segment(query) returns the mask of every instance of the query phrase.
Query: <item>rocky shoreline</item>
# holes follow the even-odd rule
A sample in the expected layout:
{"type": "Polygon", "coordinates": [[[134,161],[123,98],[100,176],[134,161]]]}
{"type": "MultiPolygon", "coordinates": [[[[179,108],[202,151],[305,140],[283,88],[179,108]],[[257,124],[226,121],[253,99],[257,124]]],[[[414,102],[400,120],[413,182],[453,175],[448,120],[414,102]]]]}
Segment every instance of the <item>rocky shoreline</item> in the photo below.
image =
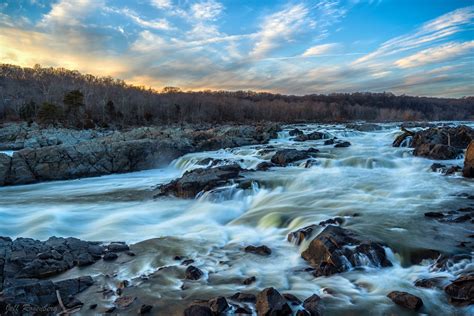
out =
{"type": "Polygon", "coordinates": [[[61,129],[41,129],[37,126],[29,128],[23,124],[19,125],[13,124],[0,129],[0,150],[16,150],[12,156],[0,153],[0,186],[35,183],[44,181],[59,180],[65,180],[150,169],[166,165],[174,159],[188,153],[216,149],[264,143],[275,137],[280,128],[275,124],[247,125],[225,125],[216,127],[204,126],[194,126],[148,127],[138,128],[127,131],[113,131],[91,130],[81,131],[61,129]]]}
{"type": "MultiPolygon", "coordinates": [[[[0,237],[0,314],[13,315],[20,313],[39,315],[80,312],[85,314],[230,315],[323,315],[325,300],[316,293],[307,297],[299,297],[282,291],[276,286],[259,290],[251,286],[259,279],[260,275],[250,275],[237,279],[220,279],[218,271],[212,271],[199,261],[199,247],[187,240],[160,238],[129,245],[123,242],[90,242],[77,239],[52,237],[45,241],[23,238],[0,237]],[[152,256],[157,266],[146,273],[139,272],[133,279],[121,279],[120,269],[138,264],[147,256],[152,256]],[[179,284],[170,297],[159,299],[148,296],[145,290],[154,289],[162,284],[179,284]],[[201,295],[199,288],[223,283],[245,290],[201,295]],[[177,253],[167,248],[170,244],[187,242],[198,250],[187,253],[177,253]]],[[[254,144],[263,144],[276,137],[279,127],[271,123],[258,126],[229,126],[196,130],[189,128],[143,128],[126,132],[91,132],[85,136],[70,137],[65,133],[53,140],[36,136],[25,136],[21,146],[3,131],[0,140],[5,149],[19,149],[12,157],[0,153],[0,185],[24,184],[52,180],[62,180],[147,169],[166,164],[185,153],[254,144]]],[[[287,241],[299,250],[305,266],[294,266],[294,273],[303,273],[311,277],[325,277],[367,268],[388,269],[393,265],[389,254],[399,251],[380,241],[360,235],[345,224],[360,214],[353,214],[345,218],[337,217],[293,230],[287,236],[287,241]]],[[[245,175],[275,167],[285,167],[299,162],[309,168],[320,150],[314,148],[304,149],[276,149],[268,146],[269,159],[253,169],[244,169],[236,164],[217,166],[210,160],[208,166],[186,172],[179,178],[153,189],[155,198],[167,196],[189,199],[226,185],[236,185],[244,189],[250,186],[245,175]]],[[[474,304],[474,276],[466,262],[472,261],[473,242],[471,235],[458,246],[463,250],[456,254],[444,253],[431,249],[418,250],[408,261],[418,262],[431,259],[430,270],[443,271],[454,265],[466,265],[455,278],[431,278],[414,280],[414,287],[443,289],[444,299],[454,306],[464,307],[474,304]]],[[[433,127],[415,132],[404,129],[393,145],[414,147],[414,155],[437,160],[455,158],[468,147],[463,168],[464,177],[473,177],[473,148],[474,132],[469,126],[454,127],[433,127]]],[[[425,212],[425,221],[471,226],[474,222],[474,208],[466,207],[444,212],[425,212]]],[[[425,312],[423,299],[408,292],[391,289],[386,291],[387,302],[392,302],[407,311],[425,312]]],[[[214,250],[232,252],[234,257],[253,256],[257,259],[274,257],[273,249],[263,244],[247,244],[242,247],[214,250]]],[[[325,140],[324,145],[344,149],[352,144],[343,140],[333,139],[320,132],[304,133],[293,129],[290,133],[298,143],[313,140],[325,140]]],[[[213,259],[227,270],[235,263],[221,260],[217,255],[213,259]]],[[[380,130],[375,124],[364,126],[357,125],[356,130],[380,130]]]]}

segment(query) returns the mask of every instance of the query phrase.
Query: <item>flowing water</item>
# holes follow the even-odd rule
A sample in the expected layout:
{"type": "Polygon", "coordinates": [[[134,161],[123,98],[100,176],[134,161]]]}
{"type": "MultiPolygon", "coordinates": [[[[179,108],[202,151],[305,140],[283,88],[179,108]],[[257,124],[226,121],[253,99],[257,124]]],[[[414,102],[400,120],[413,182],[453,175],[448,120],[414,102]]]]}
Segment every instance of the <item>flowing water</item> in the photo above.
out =
{"type": "MultiPolygon", "coordinates": [[[[322,297],[325,312],[329,315],[351,315],[404,313],[385,296],[392,290],[405,290],[422,298],[426,309],[432,315],[468,315],[474,312],[472,308],[455,308],[449,305],[442,290],[413,287],[415,279],[438,276],[453,279],[459,271],[473,271],[473,260],[466,260],[444,272],[430,271],[428,260],[413,266],[408,257],[420,249],[434,249],[449,253],[459,253],[457,245],[473,233],[471,224],[447,224],[425,218],[424,212],[453,210],[474,204],[472,200],[460,197],[462,193],[474,194],[474,182],[459,176],[445,176],[430,170],[431,160],[412,156],[410,148],[392,148],[391,143],[399,132],[396,124],[386,124],[381,131],[363,132],[347,129],[341,125],[298,125],[304,132],[323,131],[353,144],[348,149],[322,145],[324,141],[293,142],[288,132],[293,126],[289,126],[267,145],[250,146],[189,154],[178,159],[165,168],[112,176],[0,188],[0,235],[46,239],[51,236],[72,236],[87,240],[138,242],[154,238],[159,238],[139,243],[134,248],[146,254],[115,268],[119,277],[134,280],[142,275],[155,274],[156,284],[140,289],[150,297],[176,299],[226,294],[272,286],[284,292],[292,293],[303,299],[315,293],[322,297]],[[381,269],[369,266],[334,276],[315,278],[303,269],[308,266],[299,256],[307,243],[297,246],[285,241],[289,231],[335,217],[345,217],[344,226],[369,239],[381,241],[388,245],[387,252],[394,266],[381,269]],[[152,187],[178,177],[186,171],[203,166],[207,158],[220,159],[220,164],[238,163],[245,168],[253,168],[259,163],[269,159],[277,148],[306,149],[312,146],[320,150],[310,168],[305,168],[305,163],[244,174],[247,178],[255,180],[251,189],[241,190],[232,185],[202,194],[195,199],[160,198],[150,199],[152,187]],[[173,271],[166,276],[157,276],[157,269],[176,265],[172,256],[177,254],[195,258],[197,266],[206,272],[206,281],[183,292],[181,280],[172,277],[173,271]],[[242,253],[242,246],[264,244],[274,251],[268,258],[242,253]],[[257,276],[257,282],[248,287],[230,281],[253,275],[257,276]]],[[[100,275],[101,266],[97,264],[90,269],[100,275]]],[[[462,158],[444,163],[462,164],[462,158]]]]}

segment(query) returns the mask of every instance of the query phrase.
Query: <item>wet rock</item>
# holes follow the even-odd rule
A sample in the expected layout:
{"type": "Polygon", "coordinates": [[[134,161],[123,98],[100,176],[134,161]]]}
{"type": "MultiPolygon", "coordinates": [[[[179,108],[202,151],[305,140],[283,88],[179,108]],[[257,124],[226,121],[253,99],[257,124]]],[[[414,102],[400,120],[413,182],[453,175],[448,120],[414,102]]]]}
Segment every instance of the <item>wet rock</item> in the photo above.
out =
{"type": "Polygon", "coordinates": [[[262,256],[267,256],[271,255],[272,252],[270,248],[264,245],[258,246],[248,245],[250,246],[245,247],[244,250],[245,252],[250,253],[256,254],[262,256]]]}
{"type": "Polygon", "coordinates": [[[470,255],[465,254],[447,255],[442,254],[437,258],[435,262],[431,265],[430,270],[435,271],[450,271],[451,267],[455,265],[467,264],[471,262],[472,260],[472,256],[470,255]]]}
{"type": "Polygon", "coordinates": [[[413,132],[408,130],[402,126],[401,129],[403,133],[401,135],[397,136],[392,145],[394,147],[400,147],[404,144],[407,143],[408,146],[411,146],[410,138],[411,138],[416,134],[413,132]]]}
{"type": "Polygon", "coordinates": [[[351,143],[347,141],[343,141],[345,142],[338,143],[334,145],[334,148],[341,148],[350,147],[351,145],[351,143]]]}
{"type": "Polygon", "coordinates": [[[438,163],[433,163],[430,168],[434,172],[442,172],[446,169],[446,165],[438,163]]]}
{"type": "Polygon", "coordinates": [[[242,284],[247,285],[249,285],[255,282],[256,282],[256,277],[254,276],[247,278],[242,281],[242,284]]]}
{"type": "Polygon", "coordinates": [[[320,140],[325,138],[329,138],[330,137],[326,134],[321,132],[316,132],[318,131],[307,134],[303,134],[299,135],[293,139],[294,141],[301,142],[312,140],[320,140]]]}
{"type": "Polygon", "coordinates": [[[328,146],[326,145],[331,145],[335,144],[335,140],[334,139],[331,139],[324,141],[324,145],[328,146]]]}
{"type": "Polygon", "coordinates": [[[406,292],[396,291],[392,291],[386,296],[388,297],[396,304],[405,308],[416,311],[420,309],[423,305],[423,304],[422,300],[418,297],[414,295],[410,294],[406,292]]]}
{"type": "Polygon", "coordinates": [[[435,288],[440,286],[442,278],[429,278],[427,279],[419,279],[414,282],[414,285],[418,287],[427,288],[435,288]]]}
{"type": "Polygon", "coordinates": [[[303,302],[303,306],[306,311],[312,316],[318,316],[321,314],[319,308],[320,298],[318,295],[314,294],[308,298],[303,302]]]}
{"type": "Polygon", "coordinates": [[[93,264],[95,261],[94,257],[91,254],[87,253],[82,253],[84,254],[80,254],[77,259],[77,266],[81,267],[93,264]]]}
{"type": "Polygon", "coordinates": [[[463,172],[463,176],[469,178],[474,178],[474,140],[472,140],[468,146],[466,152],[464,162],[463,172]]]}
{"type": "Polygon", "coordinates": [[[295,245],[300,245],[302,241],[310,237],[318,226],[313,224],[302,228],[288,234],[287,237],[288,241],[297,244],[295,245]]]}
{"type": "Polygon", "coordinates": [[[201,278],[203,276],[203,272],[198,268],[194,266],[190,265],[186,270],[185,273],[185,278],[191,280],[197,280],[201,278]]]}
{"type": "Polygon", "coordinates": [[[140,307],[139,314],[141,315],[149,313],[152,310],[153,306],[151,305],[144,304],[140,307]]]}
{"type": "Polygon", "coordinates": [[[415,249],[410,252],[410,254],[409,259],[411,264],[419,264],[424,260],[429,259],[434,260],[438,258],[441,254],[438,250],[422,248],[420,249],[415,249]]]}
{"type": "Polygon", "coordinates": [[[285,166],[290,163],[297,161],[303,160],[311,157],[311,155],[316,152],[313,148],[313,150],[308,150],[302,151],[304,150],[288,149],[283,149],[285,150],[281,150],[277,151],[271,159],[271,162],[277,165],[281,166],[285,166]]]}
{"type": "Polygon", "coordinates": [[[427,212],[423,215],[426,217],[433,218],[443,218],[444,216],[445,215],[441,212],[427,212]]]}
{"type": "Polygon", "coordinates": [[[348,124],[347,123],[346,128],[351,129],[355,129],[353,130],[364,132],[368,132],[382,130],[382,126],[376,124],[370,123],[354,123],[352,124],[348,124]]]}
{"type": "Polygon", "coordinates": [[[121,252],[129,250],[129,246],[124,243],[112,243],[107,246],[107,247],[109,251],[114,252],[121,252]]]}
{"type": "Polygon", "coordinates": [[[156,197],[167,195],[172,195],[183,198],[194,198],[200,191],[208,191],[217,187],[225,185],[229,180],[238,178],[240,173],[242,170],[238,164],[204,169],[196,169],[186,172],[182,177],[164,185],[159,186],[154,192],[156,197]]]}
{"type": "Polygon", "coordinates": [[[117,259],[118,257],[117,253],[109,252],[107,253],[103,256],[103,260],[106,261],[113,261],[117,259]]]}
{"type": "Polygon", "coordinates": [[[391,266],[391,262],[387,259],[385,251],[381,243],[369,241],[361,241],[355,233],[337,226],[329,225],[320,234],[313,239],[307,249],[301,255],[315,270],[313,274],[316,276],[326,276],[346,271],[351,268],[369,265],[377,267],[384,267],[391,266]]]}
{"type": "Polygon", "coordinates": [[[424,157],[436,160],[445,160],[454,159],[458,157],[462,152],[462,150],[455,147],[446,145],[438,144],[422,144],[416,147],[415,146],[414,155],[417,156],[424,157]]]}
{"type": "Polygon", "coordinates": [[[256,297],[254,294],[248,293],[244,293],[238,292],[236,293],[230,297],[228,298],[234,301],[241,302],[255,303],[256,301],[256,297]]]}
{"type": "Polygon", "coordinates": [[[295,136],[304,135],[304,132],[300,130],[297,128],[294,129],[289,131],[289,135],[291,136],[295,136]]]}
{"type": "Polygon", "coordinates": [[[271,168],[275,166],[273,163],[269,162],[263,162],[259,163],[256,167],[256,170],[261,171],[266,171],[271,168]]]}
{"type": "Polygon", "coordinates": [[[230,307],[227,302],[227,300],[223,297],[221,296],[208,300],[209,307],[214,314],[220,315],[221,313],[225,313],[230,307]]]}
{"type": "Polygon", "coordinates": [[[124,296],[117,298],[114,302],[117,307],[120,308],[125,308],[131,305],[136,299],[136,297],[128,296],[124,296]]]}
{"type": "Polygon", "coordinates": [[[252,315],[252,310],[246,307],[242,306],[238,306],[237,308],[236,306],[235,313],[237,315],[252,315]]]}
{"type": "Polygon", "coordinates": [[[192,305],[185,309],[184,314],[186,316],[213,316],[213,314],[210,308],[206,306],[198,305],[192,305]]]}
{"type": "Polygon", "coordinates": [[[257,294],[256,308],[258,316],[276,316],[291,315],[292,311],[284,298],[276,289],[272,288],[267,288],[257,294]]]}
{"type": "Polygon", "coordinates": [[[288,293],[282,293],[283,297],[289,302],[290,302],[291,305],[296,306],[301,304],[302,303],[300,299],[298,299],[295,295],[288,293]]]}
{"type": "Polygon", "coordinates": [[[336,225],[340,225],[344,223],[344,219],[340,217],[334,217],[336,218],[327,219],[329,220],[322,221],[318,224],[319,226],[336,225]]]}
{"type": "Polygon", "coordinates": [[[452,305],[459,306],[465,306],[474,304],[474,275],[466,275],[458,278],[452,282],[452,283],[445,287],[444,291],[449,296],[449,301],[452,305]]]}
{"type": "Polygon", "coordinates": [[[195,262],[193,259],[185,259],[187,260],[183,260],[181,263],[181,265],[185,265],[186,266],[191,264],[195,262]]]}

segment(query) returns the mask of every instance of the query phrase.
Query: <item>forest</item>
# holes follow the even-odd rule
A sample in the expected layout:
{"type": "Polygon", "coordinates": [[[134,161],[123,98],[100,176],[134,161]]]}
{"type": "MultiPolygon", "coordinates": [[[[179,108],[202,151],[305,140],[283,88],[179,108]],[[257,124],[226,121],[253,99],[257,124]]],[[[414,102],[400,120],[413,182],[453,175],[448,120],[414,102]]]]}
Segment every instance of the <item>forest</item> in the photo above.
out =
{"type": "Polygon", "coordinates": [[[176,87],[165,87],[159,91],[154,89],[131,85],[122,80],[109,77],[101,77],[61,68],[42,67],[36,64],[32,69],[8,64],[0,64],[0,122],[23,121],[82,128],[105,127],[120,127],[142,125],[184,123],[245,123],[259,121],[271,121],[287,123],[304,122],[343,122],[356,120],[377,121],[446,120],[474,120],[474,96],[468,96],[459,99],[409,96],[404,95],[398,96],[388,92],[380,93],[351,93],[315,94],[299,96],[247,91],[183,91],[176,87]]]}

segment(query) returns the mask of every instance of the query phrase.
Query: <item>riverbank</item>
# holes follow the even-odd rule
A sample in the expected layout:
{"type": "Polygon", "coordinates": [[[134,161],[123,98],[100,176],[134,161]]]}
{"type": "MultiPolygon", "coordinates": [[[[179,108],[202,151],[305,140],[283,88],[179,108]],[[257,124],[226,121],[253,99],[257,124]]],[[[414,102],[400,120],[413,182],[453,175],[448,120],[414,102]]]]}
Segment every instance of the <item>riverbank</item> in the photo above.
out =
{"type": "MultiPolygon", "coordinates": [[[[216,306],[227,307],[229,315],[238,311],[255,313],[264,310],[266,298],[272,297],[272,308],[301,315],[313,314],[315,310],[325,315],[414,314],[413,310],[428,314],[467,315],[473,311],[468,290],[473,281],[465,278],[472,274],[473,195],[474,183],[457,171],[448,176],[432,171],[433,159],[413,156],[413,148],[391,146],[400,133],[398,124],[383,124],[370,128],[315,124],[287,126],[266,144],[257,144],[217,150],[190,153],[176,159],[166,167],[132,173],[0,188],[1,234],[13,237],[23,236],[46,241],[52,235],[103,241],[86,247],[100,250],[83,256],[90,259],[85,266],[73,255],[67,270],[55,269],[62,264],[51,261],[54,273],[45,279],[54,283],[72,279],[68,284],[77,289],[78,277],[87,286],[73,296],[82,303],[80,313],[85,315],[109,312],[113,314],[135,314],[143,308],[152,315],[183,315],[186,309],[208,315],[216,306]],[[331,256],[333,264],[323,263],[318,254],[331,256]],[[337,240],[334,248],[325,240],[337,240]],[[400,294],[395,291],[409,293],[417,298],[400,294]],[[126,242],[128,250],[121,244],[116,241],[126,242]],[[204,188],[202,179],[208,180],[204,188]]],[[[30,261],[56,260],[52,249],[44,249],[44,243],[30,241],[31,251],[30,261]]],[[[462,166],[464,158],[460,155],[441,163],[462,166]]],[[[47,283],[48,294],[57,288],[65,302],[62,285],[47,283]]],[[[53,295],[51,305],[60,310],[57,300],[53,295]]],[[[13,258],[18,261],[23,255],[18,252],[13,258]]],[[[70,308],[81,305],[72,300],[70,308]]]]}

